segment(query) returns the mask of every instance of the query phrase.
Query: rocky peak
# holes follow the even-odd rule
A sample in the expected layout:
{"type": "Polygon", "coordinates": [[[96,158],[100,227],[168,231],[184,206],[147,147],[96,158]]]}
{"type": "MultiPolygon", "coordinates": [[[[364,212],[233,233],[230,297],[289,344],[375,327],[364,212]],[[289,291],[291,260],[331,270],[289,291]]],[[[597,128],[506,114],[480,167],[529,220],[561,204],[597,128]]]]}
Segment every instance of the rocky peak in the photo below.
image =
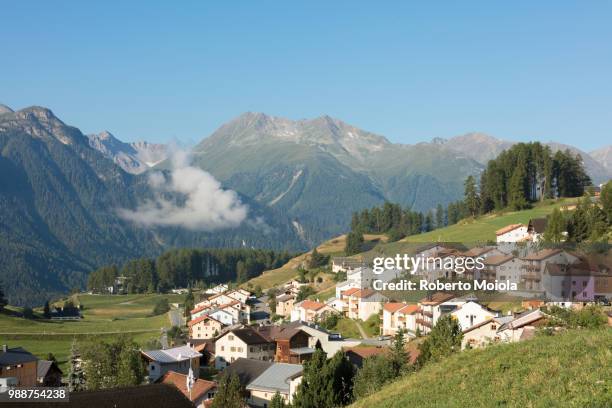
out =
{"type": "Polygon", "coordinates": [[[11,108],[6,105],[0,103],[0,114],[9,113],[15,112],[11,109],[11,108]]]}

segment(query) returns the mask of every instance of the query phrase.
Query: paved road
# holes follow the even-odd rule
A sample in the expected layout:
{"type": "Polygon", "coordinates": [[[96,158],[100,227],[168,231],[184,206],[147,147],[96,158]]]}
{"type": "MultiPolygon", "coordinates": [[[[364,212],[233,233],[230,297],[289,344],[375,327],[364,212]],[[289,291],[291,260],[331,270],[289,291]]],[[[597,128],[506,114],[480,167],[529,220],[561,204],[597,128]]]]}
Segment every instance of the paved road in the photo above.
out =
{"type": "Polygon", "coordinates": [[[263,323],[269,321],[271,315],[271,311],[268,304],[268,295],[263,295],[262,297],[255,299],[251,305],[251,323],[263,323]]]}
{"type": "Polygon", "coordinates": [[[177,326],[179,327],[183,325],[183,322],[182,309],[178,308],[179,309],[172,308],[168,313],[169,319],[172,326],[177,326]]]}

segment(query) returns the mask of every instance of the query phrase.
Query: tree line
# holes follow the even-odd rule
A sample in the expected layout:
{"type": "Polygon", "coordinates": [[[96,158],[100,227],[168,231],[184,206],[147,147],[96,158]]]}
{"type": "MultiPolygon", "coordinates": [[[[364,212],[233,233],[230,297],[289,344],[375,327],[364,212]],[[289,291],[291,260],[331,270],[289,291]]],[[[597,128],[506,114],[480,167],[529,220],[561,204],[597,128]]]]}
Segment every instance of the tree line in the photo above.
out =
{"type": "Polygon", "coordinates": [[[610,229],[612,225],[612,182],[608,182],[601,190],[599,202],[595,201],[591,195],[589,194],[579,200],[574,211],[561,211],[557,208],[549,215],[546,229],[543,236],[544,242],[555,244],[563,242],[575,243],[590,242],[607,242],[609,239],[610,229]]]}
{"type": "Polygon", "coordinates": [[[250,249],[175,249],[166,252],[155,258],[141,258],[129,260],[122,266],[110,265],[99,268],[90,274],[88,280],[88,289],[94,292],[101,293],[107,292],[109,287],[114,286],[117,278],[124,279],[124,289],[129,293],[142,293],[165,292],[173,288],[190,287],[205,287],[212,284],[234,281],[242,283],[266,270],[278,268],[284,264],[293,256],[287,252],[277,252],[272,250],[250,249]]]}
{"type": "Polygon", "coordinates": [[[354,213],[351,222],[351,229],[347,237],[345,253],[351,255],[361,252],[364,233],[381,234],[386,234],[391,242],[399,240],[406,236],[415,235],[454,224],[466,216],[466,210],[462,201],[449,203],[445,209],[440,203],[435,209],[425,213],[404,208],[399,204],[387,202],[381,205],[354,213]]]}
{"type": "Polygon", "coordinates": [[[572,154],[569,150],[559,151],[553,154],[549,146],[545,146],[537,142],[531,143],[519,143],[504,151],[495,159],[489,161],[486,168],[480,176],[479,189],[473,176],[468,177],[465,182],[465,197],[464,204],[469,215],[474,216],[509,207],[515,210],[527,209],[534,201],[562,197],[578,197],[583,195],[586,187],[592,183],[584,168],[581,156],[572,154]]]}

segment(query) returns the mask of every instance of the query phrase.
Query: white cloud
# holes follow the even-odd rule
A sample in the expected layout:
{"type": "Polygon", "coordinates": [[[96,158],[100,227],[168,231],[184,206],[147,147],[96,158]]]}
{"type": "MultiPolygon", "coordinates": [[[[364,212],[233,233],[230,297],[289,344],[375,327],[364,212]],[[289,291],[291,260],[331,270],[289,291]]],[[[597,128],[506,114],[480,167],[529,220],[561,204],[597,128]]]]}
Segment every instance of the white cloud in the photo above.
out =
{"type": "Polygon", "coordinates": [[[179,150],[173,154],[171,160],[173,168],[169,175],[158,171],[150,173],[148,182],[155,195],[155,199],[145,201],[134,210],[126,209],[119,209],[119,216],[143,226],[178,226],[193,230],[210,231],[238,226],[247,218],[248,207],[240,202],[238,195],[233,190],[224,190],[221,185],[213,176],[199,168],[190,165],[189,155],[185,152],[179,150]]]}

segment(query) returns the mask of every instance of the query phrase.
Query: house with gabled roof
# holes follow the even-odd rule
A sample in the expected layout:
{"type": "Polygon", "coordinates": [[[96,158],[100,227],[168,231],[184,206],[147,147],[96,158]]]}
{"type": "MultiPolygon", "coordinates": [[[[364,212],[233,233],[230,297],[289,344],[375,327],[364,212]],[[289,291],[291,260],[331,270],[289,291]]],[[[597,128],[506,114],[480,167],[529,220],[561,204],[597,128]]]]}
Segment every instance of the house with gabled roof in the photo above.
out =
{"type": "Polygon", "coordinates": [[[215,368],[222,369],[231,364],[239,358],[248,358],[266,361],[273,361],[276,350],[276,345],[273,340],[264,336],[252,327],[246,326],[246,327],[229,330],[221,335],[215,341],[215,368]]]}
{"type": "Polygon", "coordinates": [[[531,253],[521,259],[523,262],[522,268],[523,272],[521,276],[521,280],[524,288],[528,290],[537,291],[542,291],[542,276],[547,263],[552,263],[568,265],[579,261],[578,257],[560,248],[546,248],[541,250],[531,253]]]}
{"type": "Polygon", "coordinates": [[[195,373],[199,372],[201,354],[188,345],[181,346],[167,349],[140,351],[147,364],[148,378],[152,383],[156,381],[169,371],[173,371],[184,374],[188,374],[190,367],[195,373]]]}
{"type": "Polygon", "coordinates": [[[510,253],[509,255],[504,254],[500,255],[489,256],[483,260],[484,268],[480,272],[480,278],[492,282],[496,280],[503,281],[508,281],[517,285],[520,285],[522,281],[521,279],[523,272],[524,261],[520,258],[516,257],[510,253]]]}
{"type": "Polygon", "coordinates": [[[295,302],[296,296],[292,294],[284,294],[277,297],[276,300],[276,314],[285,317],[289,317],[293,309],[295,302]]]}
{"type": "Polygon", "coordinates": [[[0,352],[0,378],[13,378],[17,386],[26,387],[33,387],[37,385],[37,376],[38,358],[23,348],[19,347],[10,348],[4,343],[0,352]]]}
{"type": "Polygon", "coordinates": [[[416,332],[416,320],[419,309],[418,305],[414,304],[410,304],[393,302],[383,304],[382,333],[382,335],[395,335],[400,330],[406,331],[413,334],[416,332]]]}
{"type": "Polygon", "coordinates": [[[419,311],[416,317],[416,330],[423,334],[429,333],[435,325],[440,317],[445,313],[449,313],[467,301],[466,300],[461,299],[452,294],[441,292],[436,292],[418,301],[419,311]]]}
{"type": "Polygon", "coordinates": [[[168,371],[160,380],[161,383],[171,385],[175,387],[198,408],[204,408],[207,401],[212,401],[217,390],[217,383],[214,381],[209,381],[202,379],[196,377],[196,378],[190,388],[187,388],[187,375],[172,371],[168,371]]]}
{"type": "Polygon", "coordinates": [[[220,321],[211,316],[204,315],[199,317],[188,322],[189,337],[195,339],[210,339],[215,337],[222,332],[222,330],[226,325],[220,321]]]}
{"type": "Polygon", "coordinates": [[[457,320],[462,330],[465,330],[484,321],[497,317],[500,313],[497,311],[492,310],[474,301],[468,301],[450,313],[452,317],[457,320]]]}
{"type": "Polygon", "coordinates": [[[511,224],[499,229],[495,232],[496,236],[496,243],[512,243],[521,242],[525,240],[528,236],[527,230],[528,226],[524,224],[519,223],[515,224],[511,224]]]}
{"type": "Polygon", "coordinates": [[[533,310],[529,310],[512,317],[513,319],[503,324],[499,327],[498,332],[501,341],[508,342],[515,342],[525,340],[534,337],[536,327],[543,325],[546,320],[546,315],[539,309],[535,309],[533,310]]]}
{"type": "Polygon", "coordinates": [[[351,292],[351,293],[347,295],[348,311],[347,316],[352,319],[360,319],[364,321],[374,314],[378,314],[382,309],[382,303],[388,300],[385,296],[371,289],[359,289],[355,291],[352,289],[344,293],[351,292]]]}
{"type": "Polygon", "coordinates": [[[328,305],[324,303],[319,302],[306,299],[300,302],[294,304],[293,310],[291,312],[291,321],[295,321],[314,322],[318,319],[323,318],[326,314],[335,313],[335,309],[328,305]]]}
{"type": "Polygon", "coordinates": [[[55,361],[43,360],[38,360],[37,371],[37,385],[43,387],[60,387],[62,384],[62,378],[63,372],[55,361]]]}
{"type": "Polygon", "coordinates": [[[276,393],[280,394],[285,403],[289,404],[293,402],[293,398],[301,381],[303,370],[303,366],[300,364],[274,363],[250,383],[245,387],[248,394],[247,401],[250,406],[267,408],[276,393]]]}

